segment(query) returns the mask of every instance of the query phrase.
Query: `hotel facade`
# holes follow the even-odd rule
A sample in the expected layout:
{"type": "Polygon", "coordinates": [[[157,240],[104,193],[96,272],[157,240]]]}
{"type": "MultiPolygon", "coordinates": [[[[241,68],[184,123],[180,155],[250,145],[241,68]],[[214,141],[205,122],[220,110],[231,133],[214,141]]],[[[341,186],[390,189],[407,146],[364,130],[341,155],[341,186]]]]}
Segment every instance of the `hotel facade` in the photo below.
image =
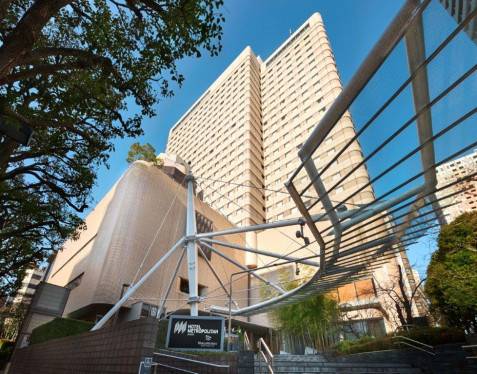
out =
{"type": "MultiPolygon", "coordinates": [[[[87,228],[76,241],[69,240],[58,254],[48,274],[48,282],[69,289],[70,293],[63,315],[96,321],[119,300],[126,289],[150,269],[173,243],[185,234],[186,204],[185,174],[191,169],[196,183],[196,219],[199,233],[276,221],[300,216],[283,184],[298,165],[297,151],[342,89],[333,54],[320,15],[314,14],[264,62],[248,46],[243,51],[171,129],[162,168],[142,161],[134,162],[116,184],[104,197],[86,219],[87,228]]],[[[368,277],[335,289],[331,294],[338,301],[350,333],[381,335],[399,326],[391,301],[379,290],[397,282],[400,266],[404,271],[404,283],[409,296],[416,285],[406,254],[398,253],[368,277]]],[[[156,272],[121,309],[118,319],[126,320],[148,315],[164,317],[165,313],[188,313],[188,274],[186,260],[179,263],[180,251],[169,258],[162,269],[156,272]],[[167,302],[161,306],[167,293],[167,302]]],[[[201,313],[207,313],[212,306],[228,306],[228,300],[224,285],[238,268],[252,268],[268,264],[276,258],[231,249],[225,246],[216,245],[233,263],[201,247],[198,260],[199,308],[201,313]]],[[[296,257],[309,256],[318,252],[317,243],[304,244],[304,239],[296,236],[298,225],[263,231],[256,231],[224,237],[229,243],[296,257]]],[[[277,270],[266,269],[259,272],[260,281],[254,277],[242,277],[232,284],[238,308],[248,306],[263,300],[264,277],[269,284],[305,277],[317,270],[312,266],[292,263],[277,270]]],[[[314,159],[319,168],[324,165],[356,134],[351,117],[348,112],[338,123],[315,154],[314,159]]],[[[323,175],[324,184],[331,184],[364,159],[358,141],[354,142],[323,175]]],[[[370,181],[364,164],[330,196],[335,201],[339,201],[370,181]]],[[[374,200],[373,187],[366,187],[345,205],[347,210],[374,200]]],[[[261,327],[273,325],[265,313],[236,319],[261,327]]],[[[416,301],[412,308],[416,317],[422,314],[422,307],[416,301]]],[[[357,242],[366,235],[374,234],[371,229],[358,232],[357,242]]],[[[304,236],[311,238],[312,234],[304,227],[304,236]]],[[[306,204],[311,204],[317,196],[310,196],[306,204]]],[[[321,208],[317,205],[311,213],[319,213],[321,208]]],[[[298,184],[307,182],[302,176],[298,184]]]]}
{"type": "MultiPolygon", "coordinates": [[[[298,150],[342,90],[342,86],[331,47],[320,15],[316,12],[269,57],[263,61],[247,46],[243,51],[178,121],[170,130],[166,153],[178,155],[190,164],[206,203],[221,213],[232,223],[239,226],[269,222],[301,216],[284,186],[290,175],[299,165],[298,150]]],[[[410,295],[416,284],[406,253],[400,253],[374,272],[373,277],[339,288],[335,294],[341,305],[346,305],[349,319],[370,319],[370,325],[381,319],[388,331],[396,327],[392,316],[384,317],[387,302],[379,295],[378,285],[389,288],[389,283],[395,283],[399,266],[404,270],[406,287],[410,295]]],[[[246,245],[286,254],[303,243],[295,238],[295,227],[246,233],[246,245]]],[[[314,156],[315,165],[323,167],[356,134],[350,113],[346,113],[334,128],[314,156]]],[[[360,145],[356,139],[322,177],[325,185],[331,185],[364,159],[360,145]]],[[[336,203],[369,182],[369,174],[364,164],[330,196],[336,203]]],[[[347,210],[374,200],[373,187],[367,187],[346,203],[347,210]]],[[[263,266],[274,258],[247,254],[246,262],[249,267],[263,266]]],[[[292,253],[296,256],[305,256],[318,250],[313,244],[292,253]]],[[[425,309],[421,300],[413,305],[415,316],[421,315],[425,309]]],[[[270,278],[278,282],[281,274],[269,271],[270,278]]],[[[303,187],[310,180],[304,175],[297,183],[303,187]]],[[[311,204],[316,197],[311,196],[304,204],[311,204]]],[[[323,212],[319,207],[314,207],[313,213],[323,212]]],[[[305,235],[312,237],[311,233],[305,228],[305,235]]],[[[260,295],[256,292],[251,296],[258,299],[260,295]]],[[[265,317],[260,323],[266,323],[265,317]]]]}
{"type": "Polygon", "coordinates": [[[470,179],[464,179],[468,175],[473,174],[477,172],[477,150],[474,150],[473,152],[465,156],[446,163],[436,168],[437,178],[438,182],[437,189],[441,188],[450,184],[455,183],[452,187],[444,189],[437,193],[438,198],[442,198],[440,204],[443,208],[444,217],[447,223],[451,222],[460,215],[466,212],[477,211],[477,176],[470,179]],[[463,179],[461,182],[456,183],[459,179],[463,179]]]}

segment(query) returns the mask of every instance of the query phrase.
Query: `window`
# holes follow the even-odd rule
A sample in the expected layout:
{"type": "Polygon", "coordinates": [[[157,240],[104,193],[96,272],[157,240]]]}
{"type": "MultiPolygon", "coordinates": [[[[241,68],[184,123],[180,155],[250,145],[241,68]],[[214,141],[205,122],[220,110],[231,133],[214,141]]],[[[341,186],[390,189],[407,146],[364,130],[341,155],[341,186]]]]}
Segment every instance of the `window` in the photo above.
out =
{"type": "Polygon", "coordinates": [[[36,280],[40,280],[42,279],[42,275],[37,274],[33,274],[31,278],[36,280]]]}
{"type": "Polygon", "coordinates": [[[72,280],[67,284],[66,284],[65,288],[72,290],[78,287],[81,283],[84,273],[84,272],[82,273],[72,280]]]}
{"type": "MultiPolygon", "coordinates": [[[[215,231],[214,230],[213,222],[201,214],[197,212],[196,213],[196,217],[197,233],[203,233],[215,231]]],[[[210,260],[211,259],[212,253],[210,249],[202,245],[200,245],[201,250],[203,251],[199,251],[199,256],[203,257],[202,252],[204,253],[208,260],[210,260]]]]}
{"type": "MultiPolygon", "coordinates": [[[[189,280],[185,278],[179,277],[180,283],[179,281],[179,286],[180,292],[184,293],[189,294],[189,280]]],[[[198,294],[199,296],[203,296],[206,294],[207,288],[206,286],[198,284],[198,294]]]]}

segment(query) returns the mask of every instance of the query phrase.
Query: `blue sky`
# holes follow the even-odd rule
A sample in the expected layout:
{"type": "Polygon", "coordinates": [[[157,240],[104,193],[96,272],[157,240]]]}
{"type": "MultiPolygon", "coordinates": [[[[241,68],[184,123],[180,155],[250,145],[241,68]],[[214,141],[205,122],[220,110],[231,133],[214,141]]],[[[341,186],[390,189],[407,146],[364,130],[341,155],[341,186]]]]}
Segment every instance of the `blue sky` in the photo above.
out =
{"type": "MultiPolygon", "coordinates": [[[[332,46],[343,85],[347,83],[383,31],[402,5],[403,1],[358,0],[226,0],[223,11],[226,21],[224,26],[223,51],[218,57],[189,58],[179,62],[179,69],[186,79],[181,88],[176,88],[174,97],[162,100],[157,106],[157,117],[143,121],[144,134],[141,138],[117,140],[109,161],[110,169],[100,168],[98,175],[98,181],[93,192],[93,201],[98,202],[127,168],[126,157],[128,149],[133,142],[150,142],[158,152],[164,151],[169,130],[180,117],[247,45],[251,46],[255,53],[265,59],[295,30],[314,12],[321,13],[332,46]]],[[[352,113],[358,128],[379,104],[377,98],[390,93],[406,78],[407,69],[402,45],[391,56],[390,62],[375,78],[359,100],[352,106],[352,113]]],[[[431,93],[438,92],[457,76],[444,67],[451,61],[460,64],[457,70],[462,73],[467,67],[460,56],[453,56],[451,50],[446,61],[436,61],[435,67],[429,66],[432,78],[431,93]]],[[[430,51],[455,25],[442,8],[435,4],[429,10],[429,16],[440,16],[438,24],[429,22],[429,31],[426,37],[427,46],[430,51]]],[[[402,124],[411,112],[412,104],[410,93],[406,91],[381,121],[388,132],[392,126],[388,123],[402,124]]],[[[420,273],[424,274],[433,245],[425,238],[419,245],[413,247],[410,252],[411,262],[416,265],[420,273]]],[[[387,132],[375,128],[373,136],[363,137],[362,144],[365,155],[387,132]]],[[[397,143],[397,147],[416,145],[410,129],[403,134],[404,139],[397,143]]],[[[396,171],[399,177],[419,166],[419,160],[413,158],[403,171],[396,171]]],[[[384,166],[382,158],[369,165],[371,175],[376,174],[384,166]]],[[[446,117],[449,103],[444,102],[438,117],[446,117]]],[[[377,193],[389,186],[390,181],[384,181],[376,187],[377,193]]],[[[451,138],[460,147],[463,133],[451,138]]],[[[464,37],[458,43],[475,47],[464,37]]],[[[472,133],[470,127],[465,133],[472,133]]],[[[449,123],[444,121],[441,126],[449,123]]],[[[393,153],[392,147],[388,152],[393,153]]]]}

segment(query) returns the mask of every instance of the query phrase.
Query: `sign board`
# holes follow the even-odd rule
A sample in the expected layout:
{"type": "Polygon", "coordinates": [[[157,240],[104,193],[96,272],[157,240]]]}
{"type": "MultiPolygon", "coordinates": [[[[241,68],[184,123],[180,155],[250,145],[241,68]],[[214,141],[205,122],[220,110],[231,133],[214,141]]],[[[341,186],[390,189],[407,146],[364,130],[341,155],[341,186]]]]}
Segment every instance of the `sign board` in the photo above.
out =
{"type": "Polygon", "coordinates": [[[199,316],[199,317],[171,315],[169,321],[166,344],[167,348],[183,350],[223,351],[224,342],[224,318],[220,317],[199,316]]]}

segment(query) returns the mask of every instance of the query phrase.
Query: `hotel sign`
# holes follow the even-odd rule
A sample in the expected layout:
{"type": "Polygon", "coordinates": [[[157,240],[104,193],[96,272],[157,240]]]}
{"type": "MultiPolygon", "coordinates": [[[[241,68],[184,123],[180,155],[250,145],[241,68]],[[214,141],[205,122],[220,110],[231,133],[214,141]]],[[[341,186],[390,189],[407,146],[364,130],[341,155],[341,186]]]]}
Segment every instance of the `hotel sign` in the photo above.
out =
{"type": "Polygon", "coordinates": [[[167,348],[182,350],[193,350],[222,351],[224,340],[224,318],[220,317],[216,317],[200,316],[198,317],[171,315],[169,321],[166,344],[167,348]]]}

